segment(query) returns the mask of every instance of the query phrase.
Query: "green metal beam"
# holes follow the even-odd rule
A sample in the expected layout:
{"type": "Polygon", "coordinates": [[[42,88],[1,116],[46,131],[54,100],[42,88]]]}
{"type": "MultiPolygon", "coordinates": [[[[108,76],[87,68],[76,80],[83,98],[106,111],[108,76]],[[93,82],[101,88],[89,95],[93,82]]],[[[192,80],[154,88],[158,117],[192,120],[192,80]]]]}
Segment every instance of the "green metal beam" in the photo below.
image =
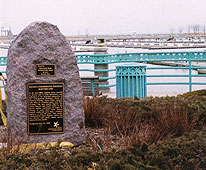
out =
{"type": "Polygon", "coordinates": [[[116,79],[116,77],[99,77],[99,80],[103,80],[116,79]]]}
{"type": "MultiPolygon", "coordinates": [[[[146,77],[187,77],[191,76],[189,75],[183,74],[185,75],[146,75],[146,77]]],[[[192,78],[193,77],[206,77],[206,74],[199,74],[201,75],[198,74],[196,75],[191,75],[192,78]]]]}
{"type": "MultiPolygon", "coordinates": [[[[147,83],[147,85],[190,85],[190,83],[182,82],[158,82],[154,83],[147,83]]],[[[194,85],[206,85],[206,83],[191,83],[194,85]]]]}
{"type": "MultiPolygon", "coordinates": [[[[189,82],[167,82],[151,83],[147,83],[147,85],[189,85],[189,88],[191,92],[192,90],[192,85],[206,85],[206,83],[199,82],[195,83],[192,82],[192,77],[206,77],[206,75],[192,75],[192,69],[206,69],[206,66],[201,67],[199,66],[192,66],[192,62],[195,61],[206,61],[206,51],[195,51],[191,52],[155,52],[135,53],[131,53],[109,54],[82,54],[76,55],[77,63],[80,64],[106,64],[119,63],[138,62],[142,63],[159,62],[175,62],[182,61],[186,63],[186,65],[184,66],[172,66],[174,67],[169,66],[147,67],[147,69],[185,69],[189,70],[189,74],[187,75],[148,75],[145,77],[189,77],[189,82]]],[[[93,69],[79,69],[79,71],[101,72],[106,72],[115,71],[115,69],[101,69],[97,70],[93,69]]],[[[0,57],[0,66],[6,66],[7,62],[7,57],[0,57]]],[[[101,77],[98,79],[102,80],[115,79],[115,77],[101,77]]],[[[113,87],[116,85],[114,84],[112,85],[101,85],[98,87],[113,87]]],[[[1,71],[2,73],[6,73],[6,71],[1,71]]],[[[180,63],[175,63],[178,64],[180,63]]]]}
{"type": "Polygon", "coordinates": [[[100,88],[109,87],[115,87],[116,85],[117,84],[112,84],[110,85],[99,85],[100,88]]]}
{"type": "MultiPolygon", "coordinates": [[[[132,53],[104,54],[80,54],[76,55],[77,63],[80,64],[110,64],[115,63],[134,62],[152,62],[171,61],[189,61],[189,59],[192,61],[206,61],[206,51],[194,51],[192,52],[154,52],[136,53],[132,53]]],[[[6,66],[7,61],[7,57],[3,56],[5,57],[0,57],[0,65],[5,66],[6,66]]]]}
{"type": "Polygon", "coordinates": [[[183,82],[158,82],[154,83],[147,83],[147,85],[189,85],[189,83],[183,82]]]}
{"type": "Polygon", "coordinates": [[[190,60],[193,61],[206,61],[206,51],[202,51],[196,52],[158,52],[138,53],[134,53],[116,54],[88,54],[86,55],[82,54],[76,55],[78,64],[83,64],[87,63],[96,64],[110,64],[115,63],[134,62],[152,62],[171,61],[185,61],[185,62],[190,60]]]}

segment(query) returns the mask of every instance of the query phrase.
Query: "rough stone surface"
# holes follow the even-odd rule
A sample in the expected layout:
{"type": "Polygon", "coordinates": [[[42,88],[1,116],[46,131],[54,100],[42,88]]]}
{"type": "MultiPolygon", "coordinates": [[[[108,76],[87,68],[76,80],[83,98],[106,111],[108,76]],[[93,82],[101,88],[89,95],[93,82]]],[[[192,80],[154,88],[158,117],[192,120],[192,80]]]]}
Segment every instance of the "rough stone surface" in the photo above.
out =
{"type": "Polygon", "coordinates": [[[25,141],[34,142],[51,142],[61,140],[68,141],[78,145],[85,142],[84,112],[83,109],[83,94],[76,59],[68,41],[60,32],[59,29],[55,26],[46,22],[37,22],[31,24],[18,35],[12,43],[8,51],[7,68],[7,83],[6,87],[7,99],[8,127],[8,132],[17,137],[23,137],[25,141]],[[26,83],[53,83],[55,82],[64,82],[64,98],[65,132],[64,134],[34,135],[27,135],[27,111],[26,88],[26,83]],[[35,64],[56,64],[56,77],[35,77],[35,64]]]}

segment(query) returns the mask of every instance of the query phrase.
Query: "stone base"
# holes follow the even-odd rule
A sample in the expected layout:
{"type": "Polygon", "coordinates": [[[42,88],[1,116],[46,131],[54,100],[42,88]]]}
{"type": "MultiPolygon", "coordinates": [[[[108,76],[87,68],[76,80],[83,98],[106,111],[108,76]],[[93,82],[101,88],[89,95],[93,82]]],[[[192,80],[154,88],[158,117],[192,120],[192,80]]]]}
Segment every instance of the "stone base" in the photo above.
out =
{"type": "MultiPolygon", "coordinates": [[[[35,142],[39,143],[46,142],[57,142],[58,140],[67,141],[76,144],[84,143],[86,139],[85,132],[83,102],[83,95],[76,58],[67,39],[62,35],[57,27],[51,24],[44,22],[38,22],[30,25],[19,34],[12,43],[8,51],[7,68],[7,82],[6,86],[7,100],[7,111],[8,115],[7,122],[9,135],[16,138],[14,139],[23,140],[26,142],[35,142]],[[28,83],[62,83],[64,84],[64,133],[48,134],[28,135],[28,106],[29,104],[27,98],[28,97],[26,87],[28,83]],[[37,64],[54,64],[56,67],[56,71],[55,76],[37,76],[36,73],[35,68],[37,64]]],[[[40,117],[44,114],[50,115],[50,112],[43,110],[40,117]]],[[[36,112],[33,114],[38,116],[36,112]]],[[[42,125],[39,125],[40,128],[42,125]]]]}

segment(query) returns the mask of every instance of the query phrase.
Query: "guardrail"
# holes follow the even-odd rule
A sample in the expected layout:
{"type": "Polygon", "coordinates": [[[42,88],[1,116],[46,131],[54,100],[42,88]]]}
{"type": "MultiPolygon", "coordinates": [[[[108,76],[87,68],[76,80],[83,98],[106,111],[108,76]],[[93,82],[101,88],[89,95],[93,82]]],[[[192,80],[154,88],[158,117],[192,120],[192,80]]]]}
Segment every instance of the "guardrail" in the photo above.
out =
{"type": "MultiPolygon", "coordinates": [[[[179,66],[171,67],[172,66],[164,67],[147,67],[147,69],[185,69],[189,70],[189,74],[187,75],[146,75],[147,78],[152,77],[189,77],[189,82],[169,82],[149,83],[145,84],[148,85],[189,85],[189,91],[192,91],[192,85],[206,85],[206,83],[200,82],[192,82],[192,77],[206,77],[206,74],[196,75],[192,75],[192,69],[206,69],[206,65],[205,67],[199,66],[192,66],[192,62],[195,61],[206,61],[206,53],[205,51],[202,51],[198,52],[162,52],[140,53],[133,53],[111,54],[103,54],[87,55],[81,54],[76,56],[77,58],[77,63],[80,64],[106,64],[121,63],[136,62],[140,63],[161,62],[178,62],[183,61],[188,64],[183,66],[179,66]]],[[[80,71],[104,72],[117,71],[114,69],[94,70],[90,69],[80,69],[80,71]]],[[[100,79],[114,79],[117,77],[100,77],[100,79]]],[[[114,84],[112,85],[100,85],[100,87],[111,87],[116,85],[114,84]]]]}
{"type": "MultiPolygon", "coordinates": [[[[192,82],[192,77],[206,77],[206,74],[194,75],[192,75],[192,70],[195,69],[206,69],[206,66],[194,66],[193,67],[192,62],[197,61],[206,61],[206,51],[198,51],[200,52],[194,51],[196,52],[161,52],[139,53],[132,53],[110,54],[82,54],[76,55],[77,63],[80,64],[105,64],[124,63],[135,62],[140,63],[163,62],[178,62],[182,61],[186,63],[188,63],[182,66],[178,66],[170,67],[172,66],[165,67],[161,66],[157,67],[148,67],[146,68],[152,70],[157,69],[185,69],[189,71],[189,73],[188,74],[180,75],[170,75],[172,74],[164,75],[146,75],[146,78],[155,77],[188,77],[190,81],[186,82],[167,82],[149,83],[145,84],[148,85],[188,85],[189,87],[189,91],[192,91],[192,85],[206,85],[206,83],[202,82],[192,82]]],[[[117,70],[115,69],[81,69],[78,71],[99,72],[113,72],[117,70]]],[[[6,66],[6,57],[0,57],[0,66],[6,66]]],[[[113,76],[114,77],[99,77],[100,80],[104,80],[115,79],[117,78],[113,76]]],[[[117,85],[115,84],[111,84],[107,85],[99,85],[99,87],[112,87],[117,85]]]]}

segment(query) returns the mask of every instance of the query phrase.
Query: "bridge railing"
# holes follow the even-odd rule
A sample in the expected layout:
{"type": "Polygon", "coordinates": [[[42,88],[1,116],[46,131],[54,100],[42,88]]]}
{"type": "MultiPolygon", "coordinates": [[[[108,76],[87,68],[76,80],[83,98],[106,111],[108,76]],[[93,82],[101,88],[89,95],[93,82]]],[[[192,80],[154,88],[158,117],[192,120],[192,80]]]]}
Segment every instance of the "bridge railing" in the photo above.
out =
{"type": "MultiPolygon", "coordinates": [[[[186,63],[182,65],[174,64],[174,66],[169,66],[147,67],[148,70],[169,69],[181,69],[188,70],[188,74],[176,75],[177,74],[159,75],[146,75],[147,79],[154,77],[188,77],[190,81],[186,82],[148,82],[148,80],[146,85],[188,85],[189,87],[189,91],[192,91],[192,85],[206,85],[206,83],[202,82],[194,82],[192,81],[192,77],[206,77],[206,74],[199,74],[195,75],[191,73],[194,68],[195,70],[200,69],[206,69],[206,66],[194,66],[193,67],[192,62],[206,61],[206,51],[198,51],[200,52],[194,51],[196,52],[165,52],[135,53],[131,53],[109,54],[82,54],[76,55],[77,63],[80,64],[105,64],[124,63],[128,63],[132,62],[142,63],[165,62],[171,62],[173,63],[178,62],[182,62],[186,63]]],[[[96,72],[114,72],[117,70],[115,69],[79,69],[79,71],[96,72]]],[[[0,57],[0,66],[6,66],[7,57],[0,57]]],[[[99,77],[100,80],[105,80],[116,79],[116,76],[110,76],[112,77],[107,76],[109,77],[99,77]]],[[[117,85],[115,84],[109,84],[105,85],[100,85],[98,86],[102,88],[107,87],[113,87],[117,85]]],[[[5,71],[1,71],[2,73],[6,73],[5,71]]]]}
{"type": "MultiPolygon", "coordinates": [[[[206,83],[202,82],[192,82],[192,77],[206,77],[206,74],[203,74],[193,75],[192,72],[193,69],[197,70],[198,69],[206,69],[206,66],[194,66],[193,67],[192,62],[197,61],[195,62],[202,61],[206,61],[206,51],[198,51],[200,52],[194,51],[196,52],[161,52],[139,53],[133,53],[111,54],[100,54],[90,55],[84,54],[76,55],[78,64],[105,64],[124,63],[128,63],[132,62],[143,63],[164,62],[173,62],[175,66],[169,66],[165,67],[161,66],[157,67],[147,67],[148,70],[168,69],[181,69],[188,70],[188,74],[176,75],[177,74],[171,75],[173,74],[163,75],[146,75],[147,79],[153,77],[188,77],[190,81],[186,82],[153,82],[145,84],[147,85],[188,85],[189,87],[189,91],[192,91],[192,85],[206,85],[206,83]],[[185,64],[178,66],[179,64],[175,64],[175,62],[184,62],[185,64]]],[[[114,69],[105,69],[101,70],[93,69],[80,69],[80,71],[99,72],[112,72],[117,71],[114,69]]],[[[113,76],[111,77],[99,77],[100,80],[106,80],[113,79],[117,78],[113,76]]],[[[107,85],[100,85],[100,87],[112,87],[116,85],[117,84],[111,84],[107,85]]]]}
{"type": "Polygon", "coordinates": [[[82,54],[76,55],[77,59],[77,62],[80,64],[110,64],[114,63],[133,62],[152,62],[171,61],[206,61],[206,51],[203,51],[199,52],[160,52],[140,53],[130,53],[110,54],[93,54],[95,55],[89,54],[82,54]]]}

